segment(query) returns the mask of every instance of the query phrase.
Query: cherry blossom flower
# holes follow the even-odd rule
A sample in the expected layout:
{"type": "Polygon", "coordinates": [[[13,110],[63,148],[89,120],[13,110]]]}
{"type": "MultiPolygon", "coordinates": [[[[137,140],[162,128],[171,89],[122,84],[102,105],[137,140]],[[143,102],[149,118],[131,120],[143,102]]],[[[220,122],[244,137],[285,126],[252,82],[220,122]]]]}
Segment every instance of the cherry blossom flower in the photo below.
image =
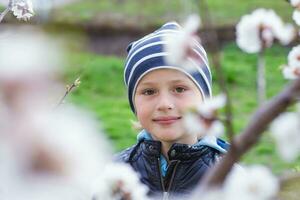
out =
{"type": "Polygon", "coordinates": [[[290,0],[290,4],[294,7],[299,7],[300,5],[300,0],[290,0]]]}
{"type": "Polygon", "coordinates": [[[95,127],[95,123],[88,119],[84,113],[70,109],[57,110],[48,112],[32,109],[31,114],[28,113],[24,116],[16,116],[14,121],[12,121],[3,128],[1,126],[1,147],[6,149],[6,151],[0,151],[0,157],[1,163],[6,163],[6,166],[1,167],[0,178],[11,181],[0,183],[0,190],[7,192],[6,199],[18,199],[20,195],[23,198],[27,197],[34,200],[55,199],[63,200],[74,199],[90,199],[90,195],[91,180],[100,173],[103,165],[108,159],[108,146],[100,136],[98,131],[95,127]],[[17,155],[22,151],[22,156],[17,155]]]}
{"type": "Polygon", "coordinates": [[[171,55],[166,57],[166,62],[172,65],[176,66],[180,66],[184,68],[188,71],[198,70],[194,67],[193,61],[194,62],[203,62],[198,55],[197,56],[193,49],[195,44],[195,40],[199,42],[201,40],[200,39],[197,35],[197,30],[199,29],[200,23],[200,19],[198,15],[190,15],[183,27],[178,34],[172,36],[168,35],[164,40],[167,41],[167,45],[163,46],[166,50],[171,55]]]}
{"type": "Polygon", "coordinates": [[[202,104],[197,107],[199,113],[206,118],[212,118],[216,115],[216,111],[221,108],[225,106],[226,102],[226,96],[223,94],[221,94],[211,99],[206,101],[202,104]]]}
{"type": "MultiPolygon", "coordinates": [[[[220,189],[222,188],[215,188],[213,189],[209,189],[205,190],[205,193],[201,193],[201,194],[197,191],[193,194],[191,198],[188,199],[191,200],[211,200],[224,199],[224,195],[222,190],[220,189]]],[[[178,200],[183,200],[187,198],[181,199],[178,200]]]]}
{"type": "Polygon", "coordinates": [[[292,41],[295,36],[295,32],[294,28],[290,25],[285,25],[277,14],[272,10],[261,9],[257,9],[250,14],[243,16],[240,21],[236,26],[237,36],[237,43],[240,48],[244,51],[248,53],[256,53],[260,51],[264,48],[270,47],[273,43],[274,39],[278,39],[283,45],[285,45],[292,41]]]}
{"type": "Polygon", "coordinates": [[[254,199],[261,200],[266,200],[275,198],[277,193],[279,189],[279,183],[277,179],[266,167],[257,165],[258,166],[254,166],[239,168],[234,168],[229,174],[224,184],[223,190],[225,199],[232,200],[238,199],[241,200],[250,200],[254,199]]]}
{"type": "Polygon", "coordinates": [[[8,180],[0,183],[1,198],[16,200],[21,198],[35,200],[78,200],[90,199],[91,180],[102,172],[103,164],[107,162],[111,152],[106,140],[101,132],[97,122],[87,113],[72,107],[64,106],[54,110],[49,103],[49,98],[61,90],[56,90],[61,84],[55,82],[53,77],[58,70],[51,64],[61,66],[54,56],[61,51],[53,47],[54,43],[41,33],[27,28],[12,29],[8,37],[1,37],[0,54],[0,100],[1,104],[0,115],[0,163],[0,180],[8,180]]]}
{"type": "Polygon", "coordinates": [[[294,10],[292,17],[294,21],[295,21],[297,25],[300,25],[300,11],[298,10],[294,10]]]}
{"type": "Polygon", "coordinates": [[[290,0],[290,3],[295,9],[293,13],[293,16],[292,17],[294,21],[295,21],[297,25],[300,25],[300,1],[298,0],[290,0]]]}
{"type": "Polygon", "coordinates": [[[282,114],[271,124],[270,128],[271,134],[274,138],[276,143],[277,149],[282,159],[288,162],[295,160],[298,156],[300,152],[300,142],[299,138],[300,122],[300,115],[299,110],[298,112],[292,113],[291,112],[282,114]]]}
{"type": "Polygon", "coordinates": [[[192,134],[197,134],[199,138],[203,138],[205,136],[213,136],[217,137],[221,136],[224,132],[224,127],[222,123],[218,120],[217,119],[217,110],[223,107],[224,107],[225,103],[226,103],[226,99],[225,95],[220,95],[216,97],[206,101],[197,106],[198,107],[191,110],[190,110],[184,115],[183,120],[184,125],[187,131],[192,134]]]}
{"type": "Polygon", "coordinates": [[[122,163],[111,163],[107,165],[102,174],[97,182],[95,182],[94,188],[95,190],[93,200],[103,200],[101,199],[110,200],[117,200],[121,199],[128,200],[146,200],[150,199],[147,196],[148,189],[145,185],[140,182],[138,175],[129,165],[122,163]]]}
{"type": "Polygon", "coordinates": [[[299,45],[295,47],[293,47],[288,56],[288,64],[292,66],[300,66],[300,45],[299,45]]]}
{"type": "Polygon", "coordinates": [[[55,40],[49,38],[38,29],[31,27],[21,27],[7,27],[6,30],[0,33],[0,88],[2,91],[2,102],[10,108],[16,108],[30,110],[31,106],[38,107],[54,107],[57,103],[59,98],[63,93],[64,88],[55,81],[54,82],[55,74],[60,72],[62,60],[63,52],[55,40]]]}
{"type": "Polygon", "coordinates": [[[300,77],[300,67],[289,66],[285,65],[287,66],[284,66],[283,71],[283,76],[287,79],[296,79],[300,77]]]}
{"type": "Polygon", "coordinates": [[[41,30],[31,27],[27,27],[21,26],[19,27],[7,27],[4,31],[0,33],[0,67],[0,79],[6,80],[11,79],[18,80],[29,76],[32,80],[35,76],[36,77],[46,76],[50,74],[54,74],[59,72],[59,67],[62,61],[63,51],[59,47],[58,43],[53,39],[46,36],[41,30]],[[44,49],[47,45],[48,50],[44,49]]]}
{"type": "Polygon", "coordinates": [[[10,8],[13,13],[17,18],[17,19],[21,19],[25,21],[29,20],[34,15],[33,6],[31,0],[11,0],[10,7],[10,8]]]}
{"type": "Polygon", "coordinates": [[[290,52],[288,56],[288,65],[285,65],[283,69],[283,74],[286,79],[295,79],[300,77],[300,45],[293,47],[293,48],[290,52]]]}

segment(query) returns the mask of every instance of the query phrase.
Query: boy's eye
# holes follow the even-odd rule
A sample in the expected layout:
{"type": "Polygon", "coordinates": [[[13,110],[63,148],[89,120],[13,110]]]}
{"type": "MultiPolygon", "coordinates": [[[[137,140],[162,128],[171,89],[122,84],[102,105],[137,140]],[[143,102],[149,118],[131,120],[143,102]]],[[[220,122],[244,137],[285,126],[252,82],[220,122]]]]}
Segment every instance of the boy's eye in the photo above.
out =
{"type": "Polygon", "coordinates": [[[181,93],[185,91],[186,91],[186,89],[182,87],[176,87],[175,90],[176,93],[181,93]]]}
{"type": "Polygon", "coordinates": [[[155,94],[155,90],[153,89],[146,89],[142,91],[142,94],[147,95],[151,95],[155,94]]]}

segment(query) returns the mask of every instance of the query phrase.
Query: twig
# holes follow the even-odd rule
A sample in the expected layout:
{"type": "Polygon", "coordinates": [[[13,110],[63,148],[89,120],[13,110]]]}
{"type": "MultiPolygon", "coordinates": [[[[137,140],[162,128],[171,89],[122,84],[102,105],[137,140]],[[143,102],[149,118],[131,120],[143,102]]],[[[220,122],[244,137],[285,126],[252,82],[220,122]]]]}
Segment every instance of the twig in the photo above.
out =
{"type": "Polygon", "coordinates": [[[71,91],[80,85],[80,76],[69,86],[68,84],[66,87],[66,91],[64,95],[59,102],[56,107],[59,107],[62,103],[63,105],[63,102],[64,100],[71,91]]]}
{"type": "Polygon", "coordinates": [[[221,65],[220,58],[220,49],[221,49],[217,33],[216,32],[213,28],[213,25],[208,7],[205,0],[200,1],[198,0],[199,6],[200,9],[203,14],[203,23],[205,27],[209,31],[208,36],[208,40],[212,47],[213,47],[212,54],[212,63],[216,70],[217,79],[219,86],[224,94],[225,94],[227,99],[225,107],[225,113],[226,117],[225,121],[226,131],[228,137],[231,143],[234,135],[234,129],[232,123],[233,116],[232,109],[231,99],[229,94],[221,65]]]}
{"type": "Polygon", "coordinates": [[[9,8],[8,6],[0,15],[0,24],[7,13],[8,13],[10,9],[9,8]]]}
{"type": "Polygon", "coordinates": [[[252,117],[252,119],[249,124],[243,132],[239,136],[235,137],[227,154],[212,168],[209,171],[201,181],[199,185],[199,190],[196,192],[202,191],[208,188],[216,187],[222,185],[227,175],[230,171],[233,165],[240,160],[240,159],[253,145],[257,143],[261,136],[268,126],[276,117],[287,109],[287,107],[294,103],[296,99],[300,97],[300,77],[291,84],[283,90],[280,94],[275,97],[258,109],[256,113],[252,117]]]}
{"type": "Polygon", "coordinates": [[[265,62],[264,58],[265,48],[261,48],[263,49],[258,53],[257,70],[257,99],[258,105],[262,105],[265,102],[266,98],[266,86],[265,69],[265,62]]]}

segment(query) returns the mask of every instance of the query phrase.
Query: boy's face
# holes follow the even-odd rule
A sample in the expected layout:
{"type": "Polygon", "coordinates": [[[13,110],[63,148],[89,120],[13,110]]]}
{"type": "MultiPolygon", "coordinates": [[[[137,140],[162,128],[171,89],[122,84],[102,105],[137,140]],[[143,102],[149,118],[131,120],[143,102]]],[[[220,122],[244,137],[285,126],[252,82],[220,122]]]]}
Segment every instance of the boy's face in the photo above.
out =
{"type": "Polygon", "coordinates": [[[153,138],[162,142],[175,143],[194,144],[197,140],[197,136],[189,133],[185,130],[182,119],[184,111],[202,102],[202,96],[198,88],[190,78],[180,71],[172,69],[158,69],[146,74],[139,82],[136,91],[134,101],[137,117],[143,128],[150,132],[153,138]]]}

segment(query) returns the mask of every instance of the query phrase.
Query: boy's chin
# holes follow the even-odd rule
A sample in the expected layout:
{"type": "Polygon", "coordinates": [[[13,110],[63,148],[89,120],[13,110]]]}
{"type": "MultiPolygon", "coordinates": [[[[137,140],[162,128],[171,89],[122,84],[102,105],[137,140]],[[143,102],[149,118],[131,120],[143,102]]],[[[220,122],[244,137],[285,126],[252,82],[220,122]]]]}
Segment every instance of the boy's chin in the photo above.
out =
{"type": "Polygon", "coordinates": [[[185,136],[184,138],[183,134],[179,133],[174,133],[174,130],[173,132],[169,131],[168,132],[164,131],[166,132],[161,132],[158,134],[157,135],[156,139],[162,142],[171,143],[182,143],[179,141],[185,140],[185,136]]]}

